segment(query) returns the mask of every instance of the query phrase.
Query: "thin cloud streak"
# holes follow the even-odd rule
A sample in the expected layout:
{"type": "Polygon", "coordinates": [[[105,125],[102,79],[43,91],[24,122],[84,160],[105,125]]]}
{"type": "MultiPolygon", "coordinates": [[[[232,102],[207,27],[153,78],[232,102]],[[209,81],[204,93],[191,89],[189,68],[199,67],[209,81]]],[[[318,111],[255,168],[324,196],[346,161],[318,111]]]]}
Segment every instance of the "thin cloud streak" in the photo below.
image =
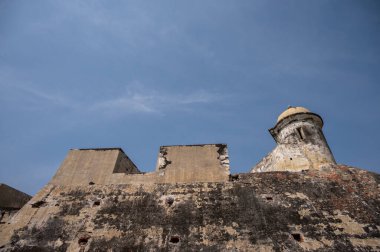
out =
{"type": "Polygon", "coordinates": [[[25,108],[44,109],[62,109],[60,108],[70,109],[67,111],[77,114],[84,114],[101,113],[105,115],[115,115],[122,116],[126,114],[153,114],[162,115],[169,111],[191,111],[193,105],[216,103],[226,99],[227,95],[203,90],[198,90],[188,94],[170,93],[165,90],[157,90],[146,87],[139,82],[135,82],[126,86],[126,91],[121,95],[98,101],[93,100],[88,102],[72,99],[62,94],[53,93],[48,91],[43,91],[29,84],[28,86],[19,84],[15,85],[1,85],[11,91],[7,98],[9,100],[17,100],[21,109],[25,108]]]}
{"type": "Polygon", "coordinates": [[[0,100],[7,102],[12,102],[17,101],[17,103],[21,109],[26,107],[29,111],[31,109],[58,108],[64,108],[73,109],[77,108],[79,104],[77,102],[73,101],[62,95],[46,92],[31,86],[30,84],[27,86],[18,84],[8,85],[0,85],[3,89],[3,90],[7,89],[6,94],[0,96],[0,100]]]}
{"type": "Polygon", "coordinates": [[[223,99],[225,99],[226,95],[213,93],[203,90],[199,90],[189,94],[172,94],[161,91],[146,89],[140,86],[137,90],[129,91],[124,95],[115,99],[114,98],[96,103],[91,106],[91,110],[103,111],[104,113],[116,111],[126,113],[146,113],[163,114],[167,111],[178,110],[188,111],[192,105],[199,104],[207,104],[220,102],[223,99]]]}

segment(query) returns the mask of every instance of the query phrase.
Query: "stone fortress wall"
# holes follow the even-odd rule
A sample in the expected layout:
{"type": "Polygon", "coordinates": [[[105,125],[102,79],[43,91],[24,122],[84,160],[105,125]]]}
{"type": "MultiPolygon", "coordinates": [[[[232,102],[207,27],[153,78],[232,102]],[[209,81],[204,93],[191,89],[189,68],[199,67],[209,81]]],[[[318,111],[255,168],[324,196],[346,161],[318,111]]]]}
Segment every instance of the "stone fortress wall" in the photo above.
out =
{"type": "Polygon", "coordinates": [[[53,178],[49,183],[55,185],[84,185],[95,184],[99,185],[116,184],[140,184],[163,183],[208,182],[218,182],[227,181],[230,175],[227,145],[223,144],[207,144],[203,145],[165,146],[160,147],[160,151],[158,155],[156,171],[142,174],[128,157],[121,148],[95,149],[78,149],[70,150],[67,156],[53,178]]]}
{"type": "MultiPolygon", "coordinates": [[[[122,184],[129,183],[135,184],[154,183],[215,182],[228,181],[230,174],[228,151],[226,144],[206,144],[202,145],[160,146],[155,172],[142,173],[124,152],[121,148],[79,149],[70,150],[67,156],[50,183],[54,185],[122,184]]],[[[251,172],[282,171],[290,171],[294,172],[311,169],[318,169],[336,163],[322,131],[323,122],[321,117],[302,107],[290,107],[281,114],[275,127],[269,130],[277,144],[276,148],[254,167],[251,172]]]]}
{"type": "Polygon", "coordinates": [[[75,149],[70,151],[52,180],[30,200],[14,215],[0,223],[0,252],[31,251],[235,251],[380,251],[380,175],[359,169],[337,164],[322,132],[323,120],[317,115],[302,107],[289,107],[278,119],[276,126],[269,130],[278,146],[248,173],[230,175],[228,150],[225,144],[186,145],[182,146],[160,146],[155,172],[142,173],[121,148],[75,149]]]}

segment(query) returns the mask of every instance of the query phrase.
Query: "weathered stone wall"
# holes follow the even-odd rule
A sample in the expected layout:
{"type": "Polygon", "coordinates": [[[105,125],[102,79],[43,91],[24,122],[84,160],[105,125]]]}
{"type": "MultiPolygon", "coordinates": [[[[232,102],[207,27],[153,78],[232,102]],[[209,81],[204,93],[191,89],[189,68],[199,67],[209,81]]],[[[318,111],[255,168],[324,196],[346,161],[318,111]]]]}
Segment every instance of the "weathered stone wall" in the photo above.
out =
{"type": "Polygon", "coordinates": [[[19,210],[20,209],[0,209],[0,228],[2,228],[4,224],[7,224],[19,210]]]}
{"type": "Polygon", "coordinates": [[[11,187],[5,184],[0,183],[0,209],[19,209],[24,206],[26,202],[28,202],[31,198],[31,196],[18,190],[11,187]]]}
{"type": "Polygon", "coordinates": [[[205,145],[193,145],[171,146],[161,146],[156,168],[156,171],[160,177],[164,177],[159,182],[169,183],[186,182],[206,182],[227,181],[230,173],[229,168],[229,160],[227,148],[226,144],[209,144],[205,145]]]}
{"type": "Polygon", "coordinates": [[[5,184],[0,184],[0,229],[2,228],[3,224],[5,224],[11,220],[12,218],[18,211],[20,209],[32,198],[31,196],[18,190],[11,187],[5,184]]]}
{"type": "Polygon", "coordinates": [[[94,184],[101,185],[130,183],[135,184],[168,183],[199,182],[212,182],[227,181],[230,175],[229,168],[229,161],[227,147],[225,144],[208,144],[204,145],[172,146],[164,146],[160,148],[156,171],[142,174],[134,164],[121,149],[90,149],[70,150],[70,151],[55,175],[49,183],[56,185],[85,185],[94,184]]]}
{"type": "Polygon", "coordinates": [[[113,173],[118,173],[133,174],[137,174],[141,173],[137,167],[136,166],[123,151],[120,151],[118,155],[113,173]]]}
{"type": "Polygon", "coordinates": [[[0,251],[202,251],[380,251],[380,176],[376,174],[350,167],[337,166],[332,169],[312,170],[298,173],[276,172],[234,175],[229,182],[158,184],[134,185],[130,184],[111,185],[61,186],[49,184],[4,227],[0,229],[0,251]]]}
{"type": "MultiPolygon", "coordinates": [[[[91,183],[100,184],[105,184],[105,183],[113,173],[117,164],[118,158],[122,151],[121,149],[73,149],[75,150],[70,150],[68,154],[55,175],[49,183],[56,185],[87,185],[91,183]]],[[[118,170],[123,170],[119,166],[118,170]]]]}

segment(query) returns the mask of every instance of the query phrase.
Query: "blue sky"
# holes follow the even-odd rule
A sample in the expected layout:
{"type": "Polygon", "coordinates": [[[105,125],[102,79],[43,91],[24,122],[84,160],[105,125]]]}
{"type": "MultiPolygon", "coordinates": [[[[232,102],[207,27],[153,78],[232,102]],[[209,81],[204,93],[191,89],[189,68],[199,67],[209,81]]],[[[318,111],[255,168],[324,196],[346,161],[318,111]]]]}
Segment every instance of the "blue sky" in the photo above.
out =
{"type": "Polygon", "coordinates": [[[33,195],[51,179],[70,148],[121,147],[142,171],[154,171],[159,145],[210,143],[228,143],[232,173],[246,172],[276,145],[267,130],[275,124],[277,116],[289,105],[306,107],[322,116],[325,122],[324,132],[337,161],[380,173],[380,85],[380,1],[221,1],[102,1],[98,0],[64,1],[35,1],[2,0],[0,7],[0,181],[33,195]]]}

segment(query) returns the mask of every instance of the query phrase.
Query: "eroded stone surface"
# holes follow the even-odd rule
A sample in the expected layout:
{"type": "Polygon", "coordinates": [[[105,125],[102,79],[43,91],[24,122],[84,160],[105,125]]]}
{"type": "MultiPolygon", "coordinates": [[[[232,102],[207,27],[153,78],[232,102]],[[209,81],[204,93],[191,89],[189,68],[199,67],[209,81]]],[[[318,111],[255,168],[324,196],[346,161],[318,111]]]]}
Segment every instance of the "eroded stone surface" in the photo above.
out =
{"type": "Polygon", "coordinates": [[[379,175],[346,166],[336,166],[322,171],[312,170],[298,173],[276,172],[245,174],[238,174],[226,182],[159,184],[136,185],[132,184],[73,186],[48,185],[35,196],[30,203],[23,207],[10,223],[0,225],[0,245],[3,251],[173,251],[353,251],[380,251],[380,210],[379,175]]]}
{"type": "Polygon", "coordinates": [[[32,197],[29,195],[9,186],[1,183],[0,186],[0,226],[9,222],[12,218],[32,197]]]}
{"type": "Polygon", "coordinates": [[[7,185],[2,183],[0,183],[0,209],[5,209],[10,210],[15,209],[19,209],[24,206],[26,202],[28,202],[31,198],[31,196],[18,190],[7,185]]]}
{"type": "Polygon", "coordinates": [[[319,169],[337,164],[322,131],[323,122],[320,116],[302,107],[290,107],[280,115],[277,124],[269,131],[278,145],[256,165],[252,168],[251,172],[286,171],[298,172],[304,170],[315,169],[319,169]]]}

